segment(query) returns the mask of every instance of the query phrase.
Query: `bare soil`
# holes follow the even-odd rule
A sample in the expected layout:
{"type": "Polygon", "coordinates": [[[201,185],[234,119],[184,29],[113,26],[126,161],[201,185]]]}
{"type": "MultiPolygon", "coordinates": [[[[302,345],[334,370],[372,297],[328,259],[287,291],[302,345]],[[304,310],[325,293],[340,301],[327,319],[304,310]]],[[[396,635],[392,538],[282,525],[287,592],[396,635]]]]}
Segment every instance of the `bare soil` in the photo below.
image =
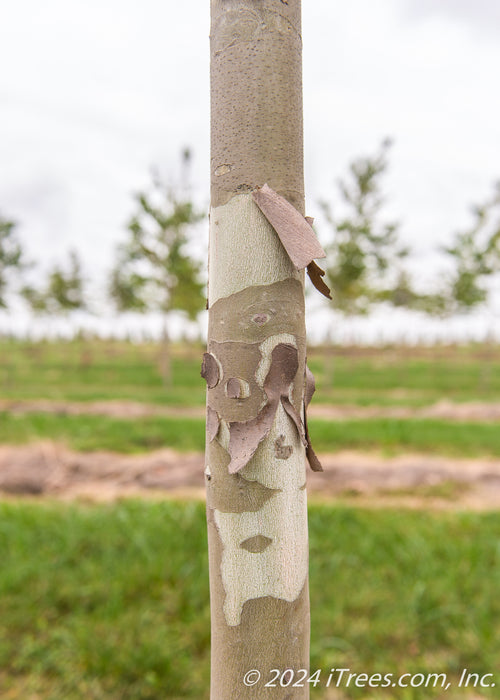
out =
{"type": "MultiPolygon", "coordinates": [[[[436,418],[445,420],[469,422],[500,422],[500,403],[478,402],[453,403],[444,399],[431,405],[419,408],[400,406],[368,406],[324,404],[311,404],[307,414],[313,417],[335,420],[381,418],[436,418]]],[[[156,416],[175,417],[202,417],[206,414],[204,407],[161,406],[129,401],[104,401],[76,402],[45,400],[10,400],[0,399],[0,410],[16,414],[44,412],[62,415],[99,415],[118,418],[136,418],[156,416]]]]}
{"type": "MultiPolygon", "coordinates": [[[[132,496],[165,497],[204,497],[203,455],[196,453],[187,454],[165,449],[137,456],[128,456],[107,452],[78,453],[54,442],[46,441],[24,446],[0,446],[0,493],[5,497],[49,497],[61,499],[85,498],[100,501],[132,496]]],[[[344,501],[373,506],[392,504],[417,508],[426,507],[443,509],[460,508],[479,510],[500,508],[500,459],[455,459],[417,454],[407,454],[389,458],[376,453],[344,451],[321,456],[324,473],[308,473],[308,489],[313,499],[340,498],[344,501]]],[[[500,421],[500,404],[473,402],[459,404],[442,401],[423,408],[312,404],[310,416],[339,421],[356,418],[422,418],[429,417],[460,421],[500,421]]],[[[77,402],[38,400],[0,400],[0,410],[14,413],[47,412],[63,415],[91,414],[130,419],[152,416],[204,417],[204,407],[165,407],[125,401],[77,402]]]]}
{"type": "MultiPolygon", "coordinates": [[[[77,453],[51,441],[22,446],[0,446],[0,491],[4,498],[15,497],[55,498],[64,500],[83,499],[94,501],[107,501],[125,497],[190,498],[204,498],[203,455],[198,453],[181,454],[165,449],[142,455],[126,456],[107,452],[77,453]]],[[[308,489],[312,500],[339,499],[346,502],[375,507],[390,505],[418,508],[490,510],[500,508],[500,460],[459,460],[425,455],[411,454],[388,458],[378,454],[344,451],[334,454],[321,455],[324,473],[308,473],[308,489]]]]}

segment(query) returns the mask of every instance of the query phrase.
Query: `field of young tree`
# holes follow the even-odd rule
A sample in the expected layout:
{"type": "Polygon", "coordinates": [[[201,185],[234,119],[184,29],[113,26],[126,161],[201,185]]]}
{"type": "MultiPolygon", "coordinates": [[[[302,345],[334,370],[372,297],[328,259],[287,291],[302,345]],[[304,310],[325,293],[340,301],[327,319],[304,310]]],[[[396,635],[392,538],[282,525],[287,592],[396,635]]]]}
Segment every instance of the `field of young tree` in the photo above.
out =
{"type": "MultiPolygon", "coordinates": [[[[83,331],[69,341],[31,340],[0,334],[0,695],[13,699],[208,698],[210,630],[207,547],[204,509],[205,385],[200,376],[201,345],[172,342],[172,314],[196,321],[206,304],[201,260],[206,254],[196,237],[203,214],[189,197],[189,188],[167,187],[154,173],[150,189],[135,196],[135,208],[99,295],[75,249],[48,269],[38,269],[17,233],[17,223],[0,215],[0,316],[22,305],[43,324],[59,317],[75,332],[75,312],[100,313],[111,304],[117,314],[156,314],[161,320],[160,343],[95,339],[83,331]]],[[[347,668],[360,675],[447,674],[446,698],[496,698],[494,686],[457,688],[464,669],[482,679],[497,671],[499,609],[498,603],[500,472],[500,357],[493,333],[491,343],[425,346],[352,347],[332,344],[308,349],[308,364],[315,375],[317,391],[308,413],[311,440],[326,470],[308,475],[310,537],[311,641],[311,697],[334,699],[367,696],[358,684],[325,685],[332,669],[347,668]]],[[[367,316],[375,309],[404,308],[410,314],[444,319],[488,307],[500,271],[499,190],[473,209],[470,227],[454,234],[449,245],[436,251],[445,267],[434,266],[434,280],[422,287],[412,265],[412,251],[402,244],[401,223],[386,217],[383,182],[391,145],[387,139],[374,155],[354,159],[330,201],[321,202],[322,216],[315,225],[326,254],[323,271],[315,264],[308,270],[312,283],[330,299],[328,312],[338,319],[367,316]]],[[[422,685],[379,687],[377,698],[442,698],[442,689],[422,685]]],[[[184,150],[181,166],[186,180],[191,152],[184,150]]]]}
{"type": "Polygon", "coordinates": [[[206,98],[186,71],[203,63],[191,16],[189,43],[178,12],[159,22],[160,12],[110,14],[66,24],[63,10],[35,36],[20,15],[6,33],[10,63],[5,135],[8,146],[0,218],[0,697],[12,700],[181,700],[309,700],[462,698],[469,700],[499,697],[500,624],[500,369],[498,316],[500,281],[500,182],[496,182],[487,137],[467,143],[471,133],[486,134],[495,106],[474,92],[494,60],[467,42],[467,66],[460,64],[467,32],[457,34],[458,55],[448,41],[446,14],[405,8],[384,27],[384,8],[362,8],[369,35],[350,30],[347,16],[327,23],[331,3],[312,11],[322,20],[312,45],[326,49],[312,81],[302,66],[303,23],[300,0],[212,2],[210,8],[210,193],[191,181],[192,148],[182,148],[175,175],[171,146],[181,133],[200,147],[196,117],[206,98]],[[393,183],[405,202],[403,214],[385,190],[394,141],[378,132],[383,115],[406,149],[393,183]],[[306,192],[304,175],[305,125],[314,113],[325,117],[309,162],[316,192],[306,192]],[[316,87],[304,122],[302,75],[316,87]],[[364,154],[344,152],[370,135],[373,149],[364,154]],[[25,77],[26,56],[36,57],[35,84],[25,77]],[[459,109],[446,65],[457,66],[459,109]],[[172,161],[153,164],[144,179],[146,153],[172,161]],[[341,154],[348,166],[328,189],[341,154]],[[176,33],[160,43],[153,40],[159,27],[176,33]],[[406,22],[420,32],[405,34],[406,22]],[[154,68],[161,65],[160,90],[154,68]]]}

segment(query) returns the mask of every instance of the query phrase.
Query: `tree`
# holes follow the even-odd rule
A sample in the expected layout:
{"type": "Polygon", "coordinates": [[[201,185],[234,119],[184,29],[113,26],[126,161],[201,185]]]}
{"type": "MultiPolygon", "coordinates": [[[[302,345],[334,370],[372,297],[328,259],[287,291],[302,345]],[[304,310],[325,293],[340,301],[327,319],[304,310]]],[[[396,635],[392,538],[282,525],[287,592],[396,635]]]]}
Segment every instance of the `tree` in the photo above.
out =
{"type": "Polygon", "coordinates": [[[388,166],[387,154],[392,142],[386,138],[382,143],[378,153],[373,156],[355,159],[349,166],[349,179],[339,181],[339,190],[347,212],[343,217],[334,216],[332,205],[326,202],[321,203],[327,219],[335,231],[335,240],[327,246],[327,276],[336,308],[346,314],[366,314],[374,304],[386,301],[395,305],[408,305],[417,297],[410,285],[409,279],[401,266],[409,251],[399,241],[399,224],[395,222],[385,222],[380,220],[384,202],[381,192],[380,180],[388,166]]]}
{"type": "Polygon", "coordinates": [[[75,310],[84,310],[87,306],[85,300],[83,279],[81,262],[76,251],[73,250],[69,252],[68,268],[57,265],[50,271],[46,282],[41,289],[37,289],[32,286],[25,286],[20,292],[28,303],[33,311],[38,313],[55,314],[68,313],[75,310]]]}
{"type": "Polygon", "coordinates": [[[0,215],[0,308],[7,308],[7,293],[9,284],[12,276],[15,271],[20,271],[24,266],[22,248],[20,243],[15,233],[15,228],[16,224],[12,221],[4,218],[0,215]]]}
{"type": "Polygon", "coordinates": [[[451,257],[454,267],[453,273],[449,276],[447,287],[441,294],[445,300],[444,311],[449,314],[469,311],[487,300],[488,296],[487,279],[500,271],[500,183],[497,183],[493,197],[481,205],[473,207],[474,222],[470,229],[456,233],[451,246],[443,248],[444,252],[451,257]]]}
{"type": "MultiPolygon", "coordinates": [[[[112,271],[109,289],[110,295],[119,311],[131,310],[140,312],[160,311],[164,318],[163,330],[162,375],[166,382],[170,378],[168,318],[172,311],[182,311],[193,321],[205,304],[204,285],[200,278],[200,265],[187,251],[189,229],[204,216],[197,211],[192,202],[173,187],[167,187],[155,176],[149,193],[142,192],[136,195],[137,211],[128,224],[128,242],[118,247],[116,264],[112,271]]],[[[183,156],[185,166],[190,158],[189,151],[185,149],[183,156]]]]}
{"type": "MultiPolygon", "coordinates": [[[[273,668],[295,672],[309,665],[308,541],[305,485],[307,460],[314,469],[320,468],[309,442],[303,411],[313,392],[312,376],[306,369],[303,269],[323,253],[304,217],[300,0],[282,2],[239,0],[229,3],[211,0],[211,206],[210,213],[208,345],[201,371],[207,383],[207,422],[206,475],[212,629],[211,700],[291,697],[291,688],[263,686],[273,668]],[[252,668],[263,674],[261,684],[246,688],[243,677],[252,668]]],[[[308,698],[307,684],[293,690],[293,698],[308,698]]]]}

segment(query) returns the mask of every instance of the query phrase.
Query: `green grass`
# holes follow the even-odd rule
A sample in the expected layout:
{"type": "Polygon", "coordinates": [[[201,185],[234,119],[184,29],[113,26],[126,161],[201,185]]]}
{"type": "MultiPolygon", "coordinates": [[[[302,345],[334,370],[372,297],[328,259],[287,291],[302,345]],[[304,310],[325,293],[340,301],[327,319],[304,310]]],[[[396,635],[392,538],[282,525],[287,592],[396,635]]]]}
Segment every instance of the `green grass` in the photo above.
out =
{"type": "MultiPolygon", "coordinates": [[[[204,504],[151,503],[130,501],[101,506],[0,503],[0,696],[14,700],[148,700],[190,698],[207,700],[209,675],[209,603],[204,504]]],[[[342,667],[365,673],[445,672],[456,680],[464,667],[481,674],[497,673],[500,654],[500,548],[498,542],[500,514],[435,514],[400,511],[359,510],[329,506],[312,506],[310,512],[312,633],[311,669],[342,667]]],[[[440,696],[429,691],[389,691],[378,691],[376,697],[414,699],[440,696]]],[[[366,697],[366,690],[345,689],[345,697],[366,697]]],[[[323,698],[320,688],[311,697],[323,698]]],[[[481,697],[498,697],[484,691],[481,697]]],[[[445,697],[457,697],[451,689],[445,697]]]]}
{"type": "MultiPolygon", "coordinates": [[[[15,340],[0,340],[0,398],[13,400],[38,399],[66,401],[121,400],[171,406],[194,406],[203,411],[205,387],[200,375],[201,346],[174,345],[171,350],[172,364],[172,382],[164,386],[159,371],[159,347],[151,343],[137,345],[120,341],[23,342],[15,340]]],[[[317,386],[314,402],[340,404],[422,406],[444,399],[455,401],[500,401],[500,354],[496,346],[412,348],[310,348],[309,363],[316,376],[317,386]]],[[[204,450],[204,428],[202,419],[154,417],[130,420],[109,417],[36,414],[16,415],[0,414],[0,443],[20,443],[47,438],[61,441],[78,450],[108,449],[123,452],[139,452],[166,446],[181,450],[204,450]]],[[[375,418],[342,422],[311,421],[311,432],[315,447],[320,452],[344,449],[379,449],[388,453],[407,450],[469,456],[500,456],[500,432],[495,424],[461,423],[441,420],[393,419],[375,418]]]]}
{"type": "Polygon", "coordinates": [[[20,341],[0,342],[0,397],[7,399],[34,399],[39,398],[74,401],[117,400],[130,400],[138,402],[177,405],[203,405],[205,401],[205,386],[200,374],[202,347],[172,347],[172,382],[164,386],[159,367],[160,350],[157,345],[150,344],[136,345],[124,342],[95,340],[90,342],[75,341],[43,342],[32,344],[20,341]]]}
{"type": "MultiPolygon", "coordinates": [[[[118,341],[27,342],[0,340],[0,397],[8,399],[30,399],[39,398],[80,401],[118,399],[170,405],[204,405],[205,387],[200,375],[201,346],[173,346],[172,351],[172,384],[163,387],[159,369],[159,347],[153,344],[136,345],[118,341]]],[[[309,353],[309,363],[318,380],[315,402],[421,406],[445,398],[456,401],[500,401],[500,354],[496,346],[467,346],[444,348],[318,349],[312,348],[309,353]]]]}
{"type": "Polygon", "coordinates": [[[432,419],[399,419],[380,418],[352,420],[336,422],[312,419],[310,426],[311,439],[314,446],[319,452],[331,452],[341,449],[380,449],[387,454],[410,451],[467,457],[488,456],[500,456],[500,431],[497,424],[457,422],[432,419]]]}
{"type": "Polygon", "coordinates": [[[35,440],[48,439],[64,443],[75,450],[82,451],[108,450],[123,453],[138,453],[166,447],[183,451],[203,451],[205,443],[205,428],[203,419],[150,417],[146,418],[122,419],[92,415],[82,415],[76,416],[41,413],[13,414],[6,412],[0,412],[0,443],[9,444],[24,444],[35,440]]]}
{"type": "MultiPolygon", "coordinates": [[[[150,417],[137,419],[123,419],[91,415],[76,416],[41,413],[14,414],[0,411],[0,444],[23,444],[36,440],[49,439],[64,443],[75,450],[84,451],[108,450],[123,453],[138,453],[166,447],[182,451],[203,451],[205,438],[204,420],[195,418],[150,417]]],[[[316,419],[310,421],[311,441],[318,452],[333,452],[344,449],[381,450],[386,454],[411,451],[457,456],[500,456],[500,431],[494,423],[470,423],[428,419],[382,419],[361,419],[335,422],[316,419]]]]}
{"type": "Polygon", "coordinates": [[[309,364],[316,377],[319,391],[314,400],[326,403],[352,403],[362,405],[397,405],[420,406],[433,403],[444,398],[453,401],[461,402],[475,400],[489,401],[500,400],[500,362],[498,353],[484,356],[472,349],[458,347],[449,349],[447,354],[422,350],[415,357],[411,349],[398,349],[373,351],[368,355],[354,351],[352,356],[345,354],[333,358],[317,352],[312,353],[309,364]]]}

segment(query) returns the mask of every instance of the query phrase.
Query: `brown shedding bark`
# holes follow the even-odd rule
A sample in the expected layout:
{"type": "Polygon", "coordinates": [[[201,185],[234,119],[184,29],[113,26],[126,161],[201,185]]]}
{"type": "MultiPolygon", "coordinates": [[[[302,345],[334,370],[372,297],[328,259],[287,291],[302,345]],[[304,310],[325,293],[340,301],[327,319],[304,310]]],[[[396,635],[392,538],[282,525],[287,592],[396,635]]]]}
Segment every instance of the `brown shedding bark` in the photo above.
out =
{"type": "Polygon", "coordinates": [[[275,230],[279,237],[282,244],[297,270],[301,270],[308,266],[315,258],[324,258],[326,254],[319,243],[312,227],[306,218],[301,215],[286,199],[282,197],[266,184],[262,188],[258,188],[252,192],[253,199],[275,230]]]}
{"type": "Polygon", "coordinates": [[[216,437],[219,431],[220,425],[220,420],[218,415],[216,411],[209,406],[207,406],[206,429],[211,443],[216,437]]]}
{"type": "Polygon", "coordinates": [[[332,299],[330,289],[322,278],[326,273],[314,262],[314,258],[327,257],[319,243],[312,228],[314,219],[308,216],[304,217],[286,200],[265,184],[262,188],[259,188],[252,193],[252,197],[277,233],[282,244],[297,270],[307,269],[308,275],[314,287],[328,299],[332,299]]]}
{"type": "Polygon", "coordinates": [[[269,433],[273,424],[280,400],[287,413],[292,419],[303,442],[307,445],[304,428],[299,415],[288,398],[289,391],[298,369],[298,350],[291,345],[279,344],[272,350],[271,365],[264,383],[264,389],[267,399],[267,403],[253,420],[242,422],[230,422],[229,427],[230,437],[228,450],[231,457],[231,461],[228,467],[229,473],[236,473],[246,466],[262,441],[269,433]]]}
{"type": "Polygon", "coordinates": [[[205,379],[207,383],[207,387],[211,389],[215,387],[218,383],[220,378],[220,374],[218,365],[216,360],[214,356],[209,353],[204,353],[202,363],[201,372],[201,376],[205,379]]]}
{"type": "Polygon", "coordinates": [[[332,300],[331,292],[328,286],[322,278],[326,275],[325,271],[316,264],[314,260],[307,265],[307,272],[310,279],[315,288],[328,299],[332,300]]]}
{"type": "Polygon", "coordinates": [[[323,471],[323,468],[319,460],[312,447],[308,431],[307,414],[307,410],[315,390],[315,379],[313,374],[306,363],[305,370],[305,381],[304,404],[304,424],[306,441],[307,445],[306,450],[306,455],[310,466],[313,471],[323,471]]]}
{"type": "MultiPolygon", "coordinates": [[[[268,338],[285,332],[293,336],[298,350],[298,367],[305,366],[306,346],[304,319],[304,291],[300,281],[291,277],[269,285],[248,287],[230,297],[219,299],[209,308],[208,349],[219,360],[226,381],[232,377],[239,377],[247,381],[250,387],[249,396],[240,402],[228,398],[224,390],[224,379],[216,388],[208,391],[207,403],[223,417],[230,421],[248,420],[256,416],[265,403],[265,395],[262,387],[256,384],[255,374],[262,357],[259,347],[268,338]]],[[[299,412],[303,401],[303,387],[301,382],[297,381],[293,384],[292,401],[299,412]]]]}

